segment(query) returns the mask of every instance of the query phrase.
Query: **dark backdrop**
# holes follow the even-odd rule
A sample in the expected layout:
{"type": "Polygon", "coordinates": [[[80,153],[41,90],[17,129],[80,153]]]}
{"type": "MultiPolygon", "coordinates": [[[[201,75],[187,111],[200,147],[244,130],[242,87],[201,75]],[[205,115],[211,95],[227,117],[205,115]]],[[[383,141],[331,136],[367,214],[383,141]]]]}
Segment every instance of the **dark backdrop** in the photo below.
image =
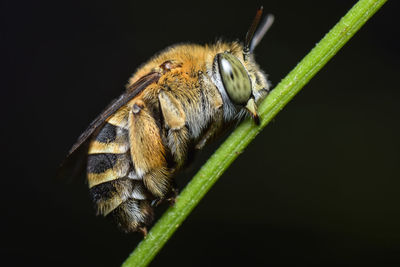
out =
{"type": "MultiPolygon", "coordinates": [[[[126,235],[119,232],[110,221],[95,217],[87,192],[83,176],[72,183],[55,182],[54,175],[58,166],[77,137],[110,100],[120,94],[128,78],[137,67],[156,52],[171,44],[182,42],[209,43],[221,37],[231,40],[243,37],[259,4],[276,17],[275,24],[257,49],[257,59],[275,86],[356,1],[292,1],[194,2],[178,3],[134,0],[125,2],[39,1],[1,1],[1,38],[3,57],[1,100],[2,118],[1,138],[2,142],[1,213],[2,222],[1,249],[3,262],[11,261],[16,265],[119,266],[141,239],[139,234],[126,235]]],[[[400,264],[399,193],[400,182],[399,73],[398,1],[389,1],[311,81],[256,139],[227,171],[179,229],[150,266],[215,266],[221,263],[232,266],[255,266],[275,264],[400,264]]],[[[211,146],[199,156],[191,168],[177,178],[181,188],[216,147],[211,146]]]]}

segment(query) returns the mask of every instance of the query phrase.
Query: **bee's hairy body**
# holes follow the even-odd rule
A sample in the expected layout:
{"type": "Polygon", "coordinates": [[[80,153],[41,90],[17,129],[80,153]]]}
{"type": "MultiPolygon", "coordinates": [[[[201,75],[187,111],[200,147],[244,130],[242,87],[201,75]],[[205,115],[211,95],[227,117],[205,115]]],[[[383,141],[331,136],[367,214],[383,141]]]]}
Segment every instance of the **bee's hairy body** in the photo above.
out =
{"type": "Polygon", "coordinates": [[[112,213],[123,230],[130,232],[143,230],[153,219],[153,204],[163,201],[174,191],[172,177],[184,165],[189,153],[196,149],[200,149],[210,140],[234,121],[240,119],[246,113],[245,106],[256,113],[255,106],[268,92],[268,85],[265,74],[259,69],[252,57],[245,59],[242,46],[236,42],[229,43],[218,42],[214,45],[207,46],[193,45],[177,45],[167,49],[156,56],[140,68],[130,80],[127,88],[149,73],[159,72],[160,76],[157,82],[151,84],[105,120],[104,126],[92,137],[89,145],[87,171],[89,188],[98,213],[104,215],[112,213]],[[225,64],[230,61],[233,66],[228,66],[231,77],[235,81],[235,76],[240,71],[244,69],[248,76],[244,81],[250,81],[251,91],[243,104],[231,102],[232,95],[240,100],[244,97],[242,93],[235,95],[235,91],[230,92],[223,88],[228,78],[222,79],[220,64],[225,64]]]}

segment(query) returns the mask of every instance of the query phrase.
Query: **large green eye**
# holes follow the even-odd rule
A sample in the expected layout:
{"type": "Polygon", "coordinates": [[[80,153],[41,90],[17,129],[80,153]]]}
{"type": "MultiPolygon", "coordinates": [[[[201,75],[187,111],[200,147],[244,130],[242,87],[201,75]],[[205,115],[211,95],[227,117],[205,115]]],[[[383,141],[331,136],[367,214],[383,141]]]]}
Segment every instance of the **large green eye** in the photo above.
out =
{"type": "Polygon", "coordinates": [[[245,105],[248,101],[251,96],[252,89],[251,88],[251,83],[248,75],[244,67],[240,61],[234,56],[228,53],[218,53],[218,59],[219,71],[225,90],[232,102],[238,105],[245,105]]]}

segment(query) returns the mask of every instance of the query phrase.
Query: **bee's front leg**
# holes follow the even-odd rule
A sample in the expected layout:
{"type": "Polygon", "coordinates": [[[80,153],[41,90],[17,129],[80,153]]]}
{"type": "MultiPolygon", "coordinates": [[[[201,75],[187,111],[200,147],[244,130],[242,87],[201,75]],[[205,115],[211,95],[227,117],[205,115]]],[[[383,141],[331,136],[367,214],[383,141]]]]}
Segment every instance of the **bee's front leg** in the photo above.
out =
{"type": "Polygon", "coordinates": [[[146,237],[148,233],[147,227],[143,226],[145,227],[140,227],[139,226],[138,231],[142,233],[144,238],[146,238],[146,237]]]}
{"type": "Polygon", "coordinates": [[[215,115],[214,118],[215,120],[213,124],[211,124],[211,125],[202,136],[195,146],[195,149],[199,150],[203,149],[204,146],[217,136],[217,134],[221,131],[222,125],[222,111],[220,108],[215,115]]]}
{"type": "Polygon", "coordinates": [[[182,106],[179,100],[171,93],[167,91],[160,91],[159,96],[158,96],[164,122],[164,127],[166,130],[166,144],[171,152],[176,165],[174,168],[179,169],[185,162],[187,154],[187,149],[189,137],[189,133],[186,124],[186,115],[182,106]]]}
{"type": "Polygon", "coordinates": [[[195,149],[199,150],[203,149],[204,146],[211,140],[212,140],[215,135],[217,131],[217,127],[213,126],[206,131],[202,137],[195,146],[195,149]]]}

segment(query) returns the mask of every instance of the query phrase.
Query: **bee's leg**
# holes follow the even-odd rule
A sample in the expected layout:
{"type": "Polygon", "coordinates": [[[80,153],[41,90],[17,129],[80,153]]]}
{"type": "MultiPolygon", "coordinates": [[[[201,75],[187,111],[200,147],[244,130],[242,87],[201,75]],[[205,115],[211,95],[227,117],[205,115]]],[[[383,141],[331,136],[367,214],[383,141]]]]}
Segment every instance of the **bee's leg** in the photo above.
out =
{"type": "Polygon", "coordinates": [[[183,166],[187,158],[187,145],[189,138],[188,128],[184,127],[183,128],[179,130],[175,130],[169,129],[167,132],[167,145],[171,152],[174,163],[175,163],[174,168],[178,169],[183,166]]]}
{"type": "Polygon", "coordinates": [[[176,197],[178,196],[179,192],[179,190],[174,186],[172,186],[170,191],[166,197],[167,198],[157,198],[152,200],[151,205],[151,206],[155,207],[161,204],[166,200],[169,204],[169,205],[173,206],[174,205],[176,201],[176,197]]]}
{"type": "MultiPolygon", "coordinates": [[[[223,120],[216,119],[215,121],[216,122],[212,124],[203,135],[201,139],[199,140],[195,146],[195,149],[200,150],[210,141],[217,135],[217,133],[221,131],[222,122],[223,120]]],[[[215,117],[220,116],[222,116],[222,111],[218,111],[215,116],[215,117]]]]}
{"type": "Polygon", "coordinates": [[[130,128],[129,137],[131,148],[130,152],[132,160],[134,163],[135,174],[138,179],[142,179],[147,190],[156,198],[164,199],[171,187],[170,183],[171,177],[170,171],[167,167],[167,162],[166,158],[167,150],[162,141],[160,133],[161,131],[150,111],[149,111],[144,102],[139,99],[135,101],[132,107],[132,111],[129,116],[129,126],[130,128]]]}
{"type": "Polygon", "coordinates": [[[184,163],[186,158],[187,150],[186,152],[187,144],[189,137],[189,133],[187,127],[185,126],[186,122],[186,116],[181,104],[174,95],[169,92],[165,91],[161,91],[158,96],[161,109],[165,125],[164,126],[167,131],[166,137],[167,145],[170,150],[176,164],[176,168],[181,167],[184,163]]]}
{"type": "Polygon", "coordinates": [[[177,188],[173,187],[169,196],[166,200],[168,201],[171,206],[173,206],[175,204],[177,196],[179,195],[179,190],[177,188]]]}
{"type": "Polygon", "coordinates": [[[163,116],[164,119],[167,127],[170,129],[174,130],[178,130],[182,129],[185,125],[185,120],[186,120],[184,111],[181,105],[177,99],[171,93],[164,91],[160,91],[159,95],[158,96],[163,116]]]}
{"type": "Polygon", "coordinates": [[[152,222],[153,218],[153,210],[148,200],[138,200],[133,198],[129,198],[129,199],[120,205],[111,213],[116,220],[117,223],[120,228],[121,229],[126,232],[141,232],[144,236],[147,234],[147,230],[146,226],[152,222]]]}
{"type": "Polygon", "coordinates": [[[139,227],[138,229],[139,233],[140,231],[143,235],[145,239],[148,233],[147,227],[143,226],[145,227],[139,227]]]}
{"type": "Polygon", "coordinates": [[[195,149],[199,150],[203,149],[204,146],[211,140],[212,140],[216,133],[217,127],[213,127],[213,125],[211,128],[207,130],[207,131],[198,142],[195,146],[195,149]]]}
{"type": "Polygon", "coordinates": [[[202,96],[205,103],[209,103],[209,107],[203,108],[210,114],[209,117],[212,117],[213,122],[207,130],[201,137],[197,142],[194,149],[200,150],[215,137],[222,127],[222,124],[224,120],[223,115],[223,101],[221,96],[219,92],[213,88],[206,86],[206,84],[213,84],[213,82],[208,75],[203,75],[202,72],[198,74],[203,78],[200,80],[204,89],[202,96]],[[204,79],[208,80],[208,83],[204,83],[204,79]]]}

